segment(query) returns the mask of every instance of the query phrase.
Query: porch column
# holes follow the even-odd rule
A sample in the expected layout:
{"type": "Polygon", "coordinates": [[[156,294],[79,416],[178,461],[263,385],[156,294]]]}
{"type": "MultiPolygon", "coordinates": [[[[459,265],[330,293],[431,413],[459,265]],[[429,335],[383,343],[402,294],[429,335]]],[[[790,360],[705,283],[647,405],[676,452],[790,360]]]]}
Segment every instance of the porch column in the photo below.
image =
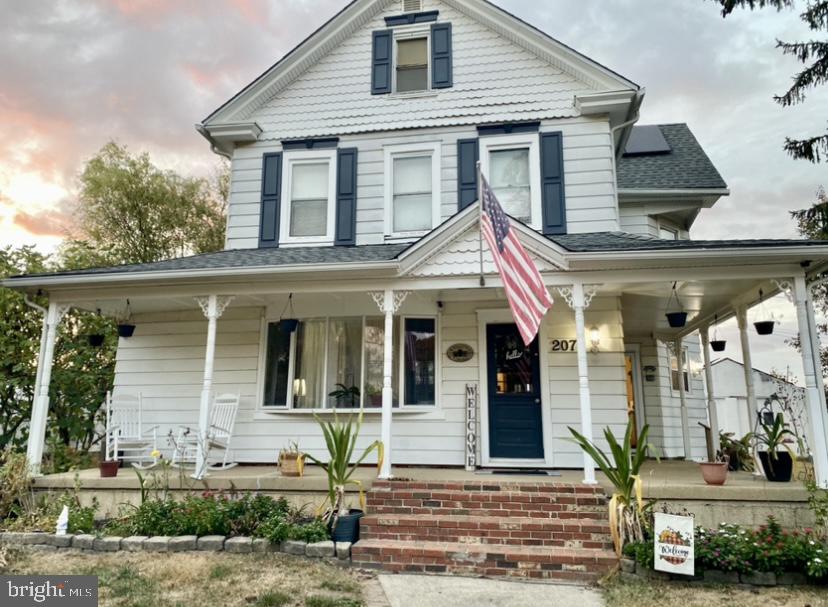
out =
{"type": "Polygon", "coordinates": [[[39,365],[43,368],[38,369],[36,380],[36,391],[34,395],[27,448],[27,456],[30,472],[34,475],[40,474],[40,469],[44,448],[49,405],[49,392],[57,329],[62,318],[69,309],[69,305],[60,305],[51,301],[46,314],[41,341],[42,350],[39,354],[39,365]]]}
{"type": "MultiPolygon", "coordinates": [[[[675,339],[673,347],[674,347],[677,362],[681,421],[682,427],[682,437],[684,456],[685,461],[691,459],[691,451],[689,425],[684,378],[684,366],[683,338],[680,337],[675,339]]],[[[688,370],[688,382],[689,380],[689,368],[688,370]]]]}
{"type": "Polygon", "coordinates": [[[194,298],[200,307],[203,313],[208,320],[208,327],[202,388],[199,412],[198,439],[196,450],[196,463],[193,478],[202,479],[206,471],[206,461],[208,454],[207,441],[208,437],[212,387],[214,367],[216,332],[217,321],[234,297],[210,295],[206,297],[198,297],[194,298]]]}
{"type": "Polygon", "coordinates": [[[369,293],[384,315],[383,380],[381,418],[381,440],[383,444],[384,457],[378,478],[385,479],[392,479],[392,424],[393,404],[392,381],[394,356],[393,355],[393,316],[397,311],[408,294],[407,291],[394,291],[389,288],[382,292],[375,292],[369,293]]]}
{"type": "MultiPolygon", "coordinates": [[[[756,398],[754,382],[754,378],[747,324],[747,306],[743,305],[738,305],[735,309],[740,338],[743,362],[743,366],[746,389],[746,405],[748,417],[748,426],[750,432],[756,423],[757,413],[756,398]]],[[[755,469],[754,476],[761,476],[762,474],[758,461],[756,441],[754,440],[752,456],[753,456],[755,469]]]]}
{"type": "Polygon", "coordinates": [[[715,458],[721,447],[720,442],[718,418],[714,387],[712,368],[709,347],[709,326],[704,326],[700,330],[702,345],[705,374],[706,391],[708,412],[708,419],[711,431],[712,446],[715,458]]]}
{"type": "MultiPolygon", "coordinates": [[[[583,283],[574,283],[571,290],[571,298],[567,298],[562,290],[564,297],[573,309],[575,317],[577,348],[577,360],[578,366],[581,434],[592,443],[593,439],[591,407],[591,397],[589,383],[586,331],[585,326],[585,311],[595,294],[595,288],[591,288],[587,294],[583,283]]],[[[596,484],[595,473],[595,463],[585,451],[583,457],[584,484],[596,484]]]]}
{"type": "Polygon", "coordinates": [[[818,335],[809,321],[813,314],[811,295],[804,276],[794,277],[794,295],[800,338],[800,348],[803,360],[806,392],[806,401],[814,438],[813,455],[816,482],[823,488],[828,487],[828,446],[826,418],[827,413],[823,404],[824,390],[822,383],[818,335]]]}

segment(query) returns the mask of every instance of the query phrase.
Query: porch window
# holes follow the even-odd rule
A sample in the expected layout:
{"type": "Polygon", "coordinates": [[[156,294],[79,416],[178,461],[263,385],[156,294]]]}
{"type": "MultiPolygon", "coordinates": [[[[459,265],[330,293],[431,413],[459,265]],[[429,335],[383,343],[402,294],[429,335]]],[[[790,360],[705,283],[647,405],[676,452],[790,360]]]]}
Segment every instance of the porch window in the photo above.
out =
{"type": "Polygon", "coordinates": [[[281,239],[282,243],[329,244],[333,242],[335,211],[335,183],[336,175],[335,164],[336,150],[325,150],[321,151],[291,151],[285,153],[285,165],[282,196],[281,239]]]}
{"type": "MultiPolygon", "coordinates": [[[[671,387],[674,392],[679,392],[680,390],[678,364],[677,358],[674,353],[670,355],[671,375],[671,387]]],[[[684,389],[685,393],[690,393],[689,370],[688,350],[684,347],[683,352],[683,374],[684,389]]]]}
{"type": "Polygon", "coordinates": [[[386,235],[390,237],[408,238],[422,235],[438,225],[440,220],[440,142],[426,142],[424,143],[389,146],[385,147],[385,163],[386,235]]]}
{"type": "MultiPolygon", "coordinates": [[[[287,334],[275,323],[268,323],[267,332],[264,396],[263,405],[267,408],[320,409],[355,409],[361,405],[368,409],[381,407],[382,401],[384,346],[384,317],[332,317],[302,320],[294,334],[287,334]]],[[[400,378],[403,378],[404,405],[434,405],[436,380],[436,322],[434,318],[403,318],[394,324],[392,339],[395,363],[392,373],[392,403],[395,408],[400,405],[400,378]]]]}

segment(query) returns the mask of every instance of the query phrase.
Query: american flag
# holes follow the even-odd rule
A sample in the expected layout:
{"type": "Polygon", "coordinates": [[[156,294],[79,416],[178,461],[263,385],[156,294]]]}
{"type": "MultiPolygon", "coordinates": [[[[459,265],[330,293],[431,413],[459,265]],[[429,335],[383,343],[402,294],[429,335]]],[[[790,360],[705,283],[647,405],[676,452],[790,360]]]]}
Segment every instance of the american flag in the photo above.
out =
{"type": "Polygon", "coordinates": [[[481,223],[481,230],[490,248],[495,264],[502,279],[513,317],[524,342],[528,346],[536,336],[542,319],[546,312],[552,305],[552,300],[536,266],[520,243],[507,216],[484,177],[480,173],[482,202],[481,223]]]}

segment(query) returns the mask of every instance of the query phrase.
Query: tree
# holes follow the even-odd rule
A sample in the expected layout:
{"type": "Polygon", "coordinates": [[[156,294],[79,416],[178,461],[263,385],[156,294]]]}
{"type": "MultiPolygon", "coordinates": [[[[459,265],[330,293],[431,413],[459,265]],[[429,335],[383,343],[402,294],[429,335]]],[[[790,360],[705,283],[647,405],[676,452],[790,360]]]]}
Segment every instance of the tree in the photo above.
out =
{"type": "Polygon", "coordinates": [[[63,256],[74,264],[86,261],[96,265],[151,262],[176,257],[219,250],[223,247],[225,226],[226,190],[221,191],[221,177],[212,180],[180,176],[171,171],[163,171],[155,166],[147,153],[132,155],[125,146],[110,141],[87,163],[81,175],[76,229],[79,235],[66,245],[63,256]]]}
{"type": "MultiPolygon", "coordinates": [[[[775,101],[785,108],[803,102],[809,90],[828,82],[828,40],[814,40],[799,42],[785,42],[777,40],[776,45],[784,54],[794,57],[806,67],[794,76],[792,85],[785,93],[774,97],[775,101]]],[[[804,139],[786,138],[784,148],[794,159],[804,159],[817,164],[828,155],[828,132],[804,139]]],[[[716,0],[722,7],[722,14],[725,18],[737,8],[759,9],[769,7],[779,10],[795,7],[795,0],[716,0]]],[[[812,32],[828,31],[828,0],[809,0],[801,17],[812,32]]]]}

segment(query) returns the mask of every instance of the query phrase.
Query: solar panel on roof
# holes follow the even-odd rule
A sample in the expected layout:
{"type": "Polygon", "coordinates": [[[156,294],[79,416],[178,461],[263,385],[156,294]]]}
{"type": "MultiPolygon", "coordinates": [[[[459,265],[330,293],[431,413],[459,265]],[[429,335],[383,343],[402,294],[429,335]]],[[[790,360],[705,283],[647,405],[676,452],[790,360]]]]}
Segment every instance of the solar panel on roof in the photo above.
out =
{"type": "Polygon", "coordinates": [[[634,127],[627,142],[625,150],[625,155],[665,154],[671,152],[671,148],[658,125],[647,125],[634,127]]]}

